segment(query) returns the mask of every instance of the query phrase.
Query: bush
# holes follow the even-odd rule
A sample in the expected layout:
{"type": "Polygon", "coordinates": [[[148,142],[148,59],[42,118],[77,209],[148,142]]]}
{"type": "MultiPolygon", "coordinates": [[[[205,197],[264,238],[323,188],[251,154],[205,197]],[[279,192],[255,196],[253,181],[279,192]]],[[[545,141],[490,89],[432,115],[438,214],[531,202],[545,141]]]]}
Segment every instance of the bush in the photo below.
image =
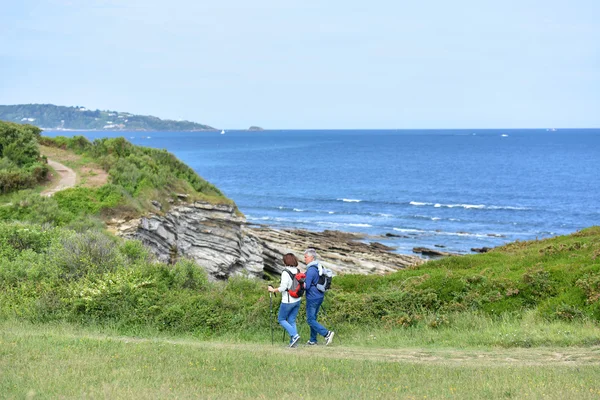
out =
{"type": "Polygon", "coordinates": [[[172,277],[172,288],[183,289],[188,289],[196,291],[206,290],[208,286],[208,276],[205,270],[198,266],[194,261],[186,259],[181,259],[169,270],[172,277]]]}
{"type": "Polygon", "coordinates": [[[57,265],[61,270],[65,279],[69,280],[82,278],[88,275],[92,276],[116,270],[125,266],[126,262],[119,251],[117,240],[105,233],[92,231],[81,234],[77,234],[73,232],[66,231],[64,235],[61,239],[62,248],[55,253],[55,261],[57,265]]]}
{"type": "Polygon", "coordinates": [[[19,256],[22,251],[29,250],[39,253],[46,249],[50,244],[52,232],[44,229],[38,225],[19,223],[12,223],[10,224],[0,224],[0,258],[4,258],[12,260],[19,256]]]}
{"type": "Polygon", "coordinates": [[[37,141],[40,136],[40,129],[29,125],[22,125],[0,121],[0,194],[4,193],[8,193],[26,188],[32,187],[46,178],[48,171],[45,161],[39,152],[37,141]]]}

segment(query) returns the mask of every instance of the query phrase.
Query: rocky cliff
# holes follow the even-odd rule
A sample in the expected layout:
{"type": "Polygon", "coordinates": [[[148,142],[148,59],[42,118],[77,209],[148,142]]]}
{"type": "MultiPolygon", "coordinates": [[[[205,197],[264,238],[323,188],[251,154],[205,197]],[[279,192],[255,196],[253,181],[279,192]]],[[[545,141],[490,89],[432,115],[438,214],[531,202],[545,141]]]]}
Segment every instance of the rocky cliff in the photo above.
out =
{"type": "Polygon", "coordinates": [[[365,243],[360,241],[362,237],[355,234],[331,231],[317,233],[298,230],[277,230],[267,227],[249,226],[244,217],[236,214],[234,207],[229,205],[215,205],[203,202],[173,206],[168,213],[150,215],[140,219],[128,221],[114,221],[115,227],[119,234],[126,237],[139,239],[152,250],[159,260],[170,263],[181,257],[190,257],[206,269],[210,276],[216,279],[224,279],[230,276],[239,274],[262,278],[265,272],[279,274],[283,267],[281,260],[283,254],[290,252],[295,254],[301,262],[303,251],[308,247],[314,247],[319,254],[322,263],[338,273],[350,273],[365,274],[390,272],[424,262],[420,257],[393,253],[390,248],[378,243],[365,243]]]}

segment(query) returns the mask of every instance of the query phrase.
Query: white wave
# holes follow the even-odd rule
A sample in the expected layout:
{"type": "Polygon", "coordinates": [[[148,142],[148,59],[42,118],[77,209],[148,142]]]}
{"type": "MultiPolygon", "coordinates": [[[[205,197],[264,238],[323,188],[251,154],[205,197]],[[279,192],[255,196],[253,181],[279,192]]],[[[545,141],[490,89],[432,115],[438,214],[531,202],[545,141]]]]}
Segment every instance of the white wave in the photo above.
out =
{"type": "Polygon", "coordinates": [[[384,213],[369,213],[369,215],[383,217],[387,218],[392,217],[394,216],[392,214],[384,213]]]}
{"type": "Polygon", "coordinates": [[[294,208],[293,211],[298,212],[302,212],[305,210],[302,209],[294,208]]]}
{"type": "Polygon", "coordinates": [[[499,206],[495,205],[473,204],[462,203],[452,204],[434,203],[424,202],[420,202],[412,201],[408,204],[416,206],[430,206],[432,205],[436,208],[453,208],[476,209],[503,210],[531,210],[527,207],[515,206],[499,206]]]}
{"type": "Polygon", "coordinates": [[[424,233],[425,231],[414,229],[409,229],[397,228],[393,228],[394,231],[409,233],[424,233]]]}
{"type": "Polygon", "coordinates": [[[248,215],[246,215],[246,219],[248,220],[255,221],[261,221],[272,220],[272,218],[270,217],[265,217],[267,216],[261,217],[255,217],[248,215]]]}
{"type": "Polygon", "coordinates": [[[328,214],[335,214],[335,212],[333,211],[329,211],[328,214]]]}
{"type": "Polygon", "coordinates": [[[393,228],[394,232],[395,231],[406,233],[420,234],[438,236],[454,236],[477,237],[490,237],[486,234],[482,234],[465,232],[449,232],[434,230],[436,231],[428,230],[429,231],[407,228],[408,229],[398,228],[393,228]]]}
{"type": "Polygon", "coordinates": [[[487,207],[484,205],[480,205],[462,204],[455,204],[453,205],[448,205],[448,207],[461,207],[467,209],[473,208],[478,209],[482,209],[487,207]]]}
{"type": "Polygon", "coordinates": [[[359,223],[351,223],[347,224],[348,226],[357,227],[371,227],[373,226],[369,224],[359,223]]]}
{"type": "Polygon", "coordinates": [[[529,210],[532,209],[528,207],[510,206],[489,206],[486,208],[496,210],[529,210]]]}
{"type": "Polygon", "coordinates": [[[430,219],[433,221],[441,220],[442,219],[438,217],[434,217],[430,219]]]}
{"type": "Polygon", "coordinates": [[[351,199],[341,198],[336,199],[339,201],[348,202],[352,202],[352,203],[356,202],[357,203],[363,201],[359,199],[351,199]]]}

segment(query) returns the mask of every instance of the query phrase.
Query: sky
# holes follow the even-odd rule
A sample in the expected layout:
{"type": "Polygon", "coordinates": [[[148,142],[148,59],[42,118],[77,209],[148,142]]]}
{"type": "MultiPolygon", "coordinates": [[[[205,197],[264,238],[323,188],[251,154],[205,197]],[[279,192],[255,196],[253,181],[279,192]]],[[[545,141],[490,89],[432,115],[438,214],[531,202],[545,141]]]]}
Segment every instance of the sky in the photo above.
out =
{"type": "Polygon", "coordinates": [[[247,128],[253,124],[268,129],[406,129],[507,128],[600,128],[600,0],[426,0],[422,1],[286,0],[44,0],[3,1],[0,17],[0,104],[46,103],[157,116],[164,119],[189,120],[225,129],[247,128]]]}

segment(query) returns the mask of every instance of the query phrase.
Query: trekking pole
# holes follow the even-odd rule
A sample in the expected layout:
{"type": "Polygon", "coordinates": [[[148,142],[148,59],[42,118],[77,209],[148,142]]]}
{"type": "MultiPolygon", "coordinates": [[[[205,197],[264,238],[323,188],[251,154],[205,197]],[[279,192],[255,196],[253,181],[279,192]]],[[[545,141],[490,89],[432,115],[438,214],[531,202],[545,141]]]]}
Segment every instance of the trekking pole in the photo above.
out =
{"type": "Polygon", "coordinates": [[[273,321],[273,299],[272,301],[273,293],[271,292],[269,292],[270,302],[270,325],[271,333],[272,345],[274,344],[274,340],[273,321]]]}

